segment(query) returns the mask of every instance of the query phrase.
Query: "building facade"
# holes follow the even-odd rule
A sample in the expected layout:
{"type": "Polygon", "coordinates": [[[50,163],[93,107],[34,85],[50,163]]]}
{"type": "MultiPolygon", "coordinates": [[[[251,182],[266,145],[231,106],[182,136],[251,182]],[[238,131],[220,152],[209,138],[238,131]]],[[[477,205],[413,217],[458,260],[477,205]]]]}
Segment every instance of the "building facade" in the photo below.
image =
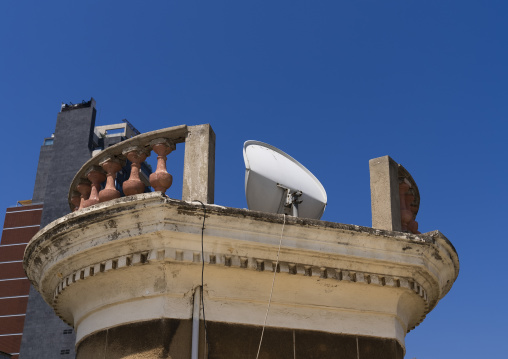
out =
{"type": "Polygon", "coordinates": [[[141,134],[127,124],[95,127],[95,104],[93,100],[76,105],[64,105],[58,116],[54,136],[45,139],[40,156],[32,202],[8,210],[0,251],[0,266],[5,265],[10,276],[0,282],[8,296],[0,300],[20,299],[20,304],[9,304],[13,309],[0,318],[18,327],[0,338],[17,338],[20,352],[1,350],[18,355],[20,359],[41,358],[194,358],[288,358],[403,359],[406,333],[415,328],[449,291],[458,275],[460,261],[451,242],[438,231],[420,234],[415,220],[419,206],[419,193],[415,182],[405,169],[387,156],[371,161],[373,228],[364,227],[214,205],[215,135],[210,125],[187,126],[182,125],[141,134]],[[182,146],[185,152],[181,200],[170,199],[164,194],[173,180],[166,170],[166,156],[182,146]],[[143,162],[152,151],[157,155],[157,169],[152,175],[143,162]],[[32,286],[13,264],[20,264],[19,256],[25,246],[23,265],[32,286]],[[14,231],[28,232],[33,237],[29,243],[14,231]],[[18,313],[26,305],[26,315],[18,313]]]}
{"type": "MultiPolygon", "coordinates": [[[[68,191],[69,184],[79,167],[93,156],[108,147],[140,133],[127,121],[119,124],[103,126],[95,126],[95,99],[77,104],[63,104],[58,114],[54,133],[51,137],[45,138],[41,147],[32,200],[19,202],[20,206],[7,209],[0,247],[0,350],[11,354],[16,358],[75,358],[75,334],[73,329],[63,322],[30,284],[22,268],[23,252],[28,241],[39,229],[68,212],[68,205],[65,198],[68,191]]],[[[144,181],[150,172],[149,168],[144,168],[144,181]]]]}
{"type": "Polygon", "coordinates": [[[11,354],[14,359],[19,357],[30,287],[29,281],[24,272],[22,263],[24,250],[27,244],[40,228],[42,212],[42,204],[35,204],[30,201],[20,201],[16,207],[7,208],[0,246],[0,351],[11,354]]]}
{"type": "Polygon", "coordinates": [[[415,328],[450,290],[459,272],[458,256],[451,242],[438,231],[420,234],[415,220],[419,205],[419,192],[413,179],[403,167],[386,157],[372,163],[372,195],[375,208],[373,213],[378,229],[213,205],[213,196],[215,136],[209,125],[189,126],[182,125],[146,133],[112,146],[87,162],[76,172],[67,195],[68,213],[45,227],[31,240],[25,253],[24,267],[32,283],[63,320],[76,329],[77,358],[221,358],[291,358],[400,359],[404,358],[406,333],[415,328]],[[99,186],[107,178],[114,178],[113,164],[129,159],[135,169],[151,151],[157,153],[157,169],[148,180],[157,191],[147,194],[135,171],[124,184],[125,197],[111,186],[99,186]],[[185,150],[182,200],[171,199],[163,194],[171,184],[165,165],[167,155],[183,145],[185,150]],[[390,216],[379,216],[379,207],[389,212],[390,216]],[[393,189],[384,201],[385,187],[393,189]]]}

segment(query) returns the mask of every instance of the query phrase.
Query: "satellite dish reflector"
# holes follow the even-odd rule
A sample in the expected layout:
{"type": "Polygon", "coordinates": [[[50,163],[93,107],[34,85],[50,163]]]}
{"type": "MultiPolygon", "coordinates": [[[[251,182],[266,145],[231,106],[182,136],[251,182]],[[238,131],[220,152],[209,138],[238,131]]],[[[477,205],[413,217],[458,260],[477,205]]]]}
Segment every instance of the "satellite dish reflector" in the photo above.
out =
{"type": "Polygon", "coordinates": [[[306,218],[320,219],[326,206],[327,196],[324,188],[314,175],[300,163],[284,152],[266,143],[253,140],[245,142],[243,152],[246,169],[245,180],[245,188],[248,208],[252,210],[274,213],[283,213],[306,218]]]}

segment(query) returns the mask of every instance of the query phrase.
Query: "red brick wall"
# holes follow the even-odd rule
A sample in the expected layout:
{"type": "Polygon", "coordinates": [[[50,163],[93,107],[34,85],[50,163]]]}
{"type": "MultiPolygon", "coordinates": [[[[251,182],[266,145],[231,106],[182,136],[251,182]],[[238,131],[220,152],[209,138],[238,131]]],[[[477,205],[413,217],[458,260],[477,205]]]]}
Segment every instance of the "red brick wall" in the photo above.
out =
{"type": "Polygon", "coordinates": [[[6,211],[7,213],[12,212],[18,212],[22,210],[40,209],[43,208],[43,204],[35,204],[31,205],[21,206],[11,207],[7,208],[6,211]]]}
{"type": "MultiPolygon", "coordinates": [[[[21,344],[21,340],[22,336],[21,335],[18,335],[14,336],[6,336],[0,337],[0,345],[1,351],[8,353],[19,353],[19,351],[21,344]]],[[[12,359],[18,358],[18,356],[13,356],[12,359]]]]}
{"type": "Polygon", "coordinates": [[[13,261],[18,260],[22,260],[23,258],[24,250],[26,246],[24,245],[15,245],[13,246],[1,246],[0,249],[0,262],[13,261]]]}
{"type": "Polygon", "coordinates": [[[15,314],[22,314],[26,312],[27,305],[28,301],[28,296],[23,298],[18,298],[0,299],[0,316],[10,315],[15,314]]]}
{"type": "Polygon", "coordinates": [[[41,221],[42,210],[40,209],[43,207],[33,208],[36,206],[29,206],[32,208],[22,207],[18,207],[7,209],[4,224],[4,228],[19,227],[33,225],[39,225],[41,221]]]}
{"type": "MultiPolygon", "coordinates": [[[[42,211],[42,205],[7,208],[6,213],[4,227],[0,244],[0,334],[5,336],[0,336],[0,351],[7,353],[19,353],[22,336],[17,334],[22,333],[27,305],[30,284],[24,273],[22,262],[25,246],[39,229],[42,211]]],[[[13,355],[13,359],[17,359],[19,355],[13,355]]]]}
{"type": "MultiPolygon", "coordinates": [[[[10,317],[0,317],[0,334],[12,334],[21,333],[23,332],[24,316],[12,316],[10,317]]],[[[6,351],[2,349],[2,351],[6,352],[6,351]]]]}
{"type": "Polygon", "coordinates": [[[30,284],[28,279],[22,279],[18,280],[0,281],[0,297],[10,297],[17,296],[28,295],[29,289],[30,284]]]}
{"type": "Polygon", "coordinates": [[[3,230],[0,245],[4,245],[22,243],[27,243],[38,231],[40,227],[30,227],[26,228],[22,228],[6,230],[3,230]]]}
{"type": "MultiPolygon", "coordinates": [[[[21,262],[16,262],[18,263],[0,263],[0,280],[4,279],[17,278],[21,278],[26,276],[21,262]]],[[[0,294],[0,298],[4,296],[0,294]]]]}

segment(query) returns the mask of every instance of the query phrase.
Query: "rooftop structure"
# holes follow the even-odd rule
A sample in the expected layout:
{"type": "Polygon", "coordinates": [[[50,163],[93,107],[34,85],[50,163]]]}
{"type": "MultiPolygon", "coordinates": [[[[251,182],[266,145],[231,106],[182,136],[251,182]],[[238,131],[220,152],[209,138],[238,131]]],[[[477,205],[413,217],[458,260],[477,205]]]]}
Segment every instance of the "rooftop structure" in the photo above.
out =
{"type": "Polygon", "coordinates": [[[27,246],[24,259],[26,273],[43,298],[67,324],[76,329],[76,358],[295,358],[404,358],[406,333],[416,327],[448,292],[459,274],[459,260],[453,245],[438,231],[420,234],[416,220],[420,198],[416,183],[404,168],[388,157],[371,160],[373,228],[364,227],[214,205],[214,164],[215,134],[209,125],[189,126],[182,125],[138,135],[109,147],[83,164],[69,181],[69,193],[63,198],[69,211],[39,231],[27,246]],[[170,199],[164,194],[173,180],[166,170],[166,156],[185,145],[182,200],[170,199]],[[148,179],[154,193],[145,193],[145,184],[139,177],[140,164],[153,151],[157,156],[157,169],[148,179]],[[132,163],[131,174],[120,192],[114,185],[114,177],[124,163],[132,163]]]}

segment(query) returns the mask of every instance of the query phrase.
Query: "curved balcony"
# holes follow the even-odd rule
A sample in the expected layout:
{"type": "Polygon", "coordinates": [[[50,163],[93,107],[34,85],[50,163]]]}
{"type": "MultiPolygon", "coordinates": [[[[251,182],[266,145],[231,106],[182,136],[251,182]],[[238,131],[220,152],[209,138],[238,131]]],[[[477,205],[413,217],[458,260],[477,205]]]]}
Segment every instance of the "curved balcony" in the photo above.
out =
{"type": "Polygon", "coordinates": [[[77,173],[71,183],[68,195],[69,208],[74,211],[96,204],[116,199],[124,195],[132,195],[144,193],[147,185],[151,185],[155,190],[165,193],[172,183],[172,175],[167,172],[166,165],[167,156],[176,149],[176,144],[185,143],[184,178],[183,184],[182,199],[199,200],[205,203],[213,203],[214,154],[215,136],[209,125],[203,125],[191,126],[181,125],[138,135],[105,149],[85,163],[77,173]],[[157,155],[157,170],[151,174],[148,181],[140,177],[140,171],[142,164],[152,151],[157,155]],[[117,173],[128,164],[130,175],[128,180],[122,183],[123,191],[119,191],[115,183],[117,173]]]}
{"type": "MultiPolygon", "coordinates": [[[[225,345],[221,330],[233,326],[235,332],[254,330],[233,345],[237,355],[258,340],[269,294],[273,271],[277,274],[268,327],[294,331],[303,338],[322,331],[339,340],[345,333],[360,340],[392,340],[399,354],[387,354],[386,358],[402,358],[406,333],[419,324],[451,287],[459,272],[458,257],[451,243],[438,231],[419,235],[292,217],[210,205],[200,205],[168,198],[157,192],[130,196],[83,209],[58,219],[40,231],[27,246],[24,263],[28,277],[64,321],[77,329],[78,358],[99,357],[106,346],[104,340],[124,340],[115,328],[171,320],[175,328],[174,337],[190,336],[193,291],[201,284],[201,260],[205,267],[203,295],[209,329],[210,352],[234,350],[225,345]],[[277,248],[283,224],[284,228],[279,267],[275,266],[277,248]],[[202,253],[201,234],[204,210],[206,214],[205,234],[202,253]]],[[[187,357],[178,353],[178,343],[169,344],[169,355],[174,358],[187,357]]],[[[162,350],[159,342],[153,350],[162,350]]]]}
{"type": "Polygon", "coordinates": [[[438,231],[419,234],[414,223],[420,200],[416,183],[405,169],[386,156],[371,161],[371,179],[373,203],[373,223],[384,227],[370,228],[213,205],[214,150],[215,136],[209,125],[189,126],[182,125],[140,135],[106,149],[83,165],[72,181],[68,197],[73,212],[52,222],[37,233],[26,247],[23,266],[31,282],[64,321],[77,330],[77,359],[106,357],[125,358],[188,358],[197,351],[202,358],[206,349],[215,358],[254,358],[271,291],[271,283],[275,283],[267,324],[267,340],[260,349],[260,358],[279,357],[359,358],[403,359],[406,333],[422,322],[426,316],[447,293],[458,276],[459,260],[453,245],[438,231]],[[171,175],[166,172],[166,156],[185,142],[182,200],[169,199],[164,193],[171,184],[171,175]],[[157,154],[157,169],[145,183],[139,174],[141,164],[152,150],[157,154]],[[119,192],[114,176],[127,163],[131,164],[130,176],[119,192]],[[144,193],[147,183],[155,188],[156,192],[144,193]],[[204,314],[206,312],[207,330],[204,335],[204,314]]]}
{"type": "Polygon", "coordinates": [[[400,205],[401,227],[401,231],[419,234],[418,227],[418,222],[415,220],[418,213],[420,204],[420,193],[417,185],[410,173],[400,164],[398,164],[399,197],[400,205]]]}

